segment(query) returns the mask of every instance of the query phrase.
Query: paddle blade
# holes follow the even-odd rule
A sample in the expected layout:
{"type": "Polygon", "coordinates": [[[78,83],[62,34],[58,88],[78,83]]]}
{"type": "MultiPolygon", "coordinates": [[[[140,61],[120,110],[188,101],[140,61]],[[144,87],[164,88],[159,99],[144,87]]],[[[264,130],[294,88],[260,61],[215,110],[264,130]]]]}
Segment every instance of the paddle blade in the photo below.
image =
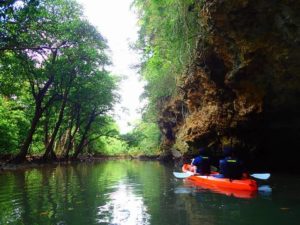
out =
{"type": "Polygon", "coordinates": [[[182,172],[184,173],[178,172],[173,172],[173,175],[177,178],[181,178],[182,179],[187,178],[195,174],[193,173],[188,171],[186,172],[182,172]]]}
{"type": "Polygon", "coordinates": [[[249,175],[255,178],[258,179],[266,180],[270,178],[270,173],[257,173],[255,174],[254,174],[249,175]]]}
{"type": "Polygon", "coordinates": [[[261,185],[263,186],[259,186],[258,189],[259,192],[270,193],[272,192],[272,188],[268,185],[261,185]]]}

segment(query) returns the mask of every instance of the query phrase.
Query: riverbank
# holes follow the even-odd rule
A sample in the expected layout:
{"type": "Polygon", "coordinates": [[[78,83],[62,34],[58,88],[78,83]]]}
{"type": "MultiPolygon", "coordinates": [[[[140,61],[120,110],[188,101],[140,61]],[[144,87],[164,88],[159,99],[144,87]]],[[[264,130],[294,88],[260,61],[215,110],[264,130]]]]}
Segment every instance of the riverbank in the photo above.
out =
{"type": "Polygon", "coordinates": [[[18,170],[22,170],[24,169],[40,167],[52,165],[64,165],[83,162],[86,163],[90,163],[103,161],[110,160],[121,160],[119,159],[135,160],[148,161],[155,160],[162,161],[160,160],[159,155],[147,156],[149,155],[129,156],[98,156],[86,155],[84,156],[79,157],[76,159],[59,159],[48,161],[44,161],[41,156],[31,156],[27,157],[25,161],[21,163],[17,164],[16,163],[12,163],[9,161],[13,158],[9,157],[6,157],[0,158],[0,171],[18,170]]]}

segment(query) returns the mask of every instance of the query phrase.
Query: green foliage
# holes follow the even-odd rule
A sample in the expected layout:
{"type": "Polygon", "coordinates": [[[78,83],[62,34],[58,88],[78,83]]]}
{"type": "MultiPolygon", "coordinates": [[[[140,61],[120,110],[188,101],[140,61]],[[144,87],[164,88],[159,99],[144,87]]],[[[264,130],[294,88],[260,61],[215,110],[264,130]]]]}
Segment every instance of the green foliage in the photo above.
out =
{"type": "Polygon", "coordinates": [[[140,122],[135,128],[133,131],[127,134],[121,136],[124,141],[128,144],[129,150],[129,154],[134,155],[157,155],[159,152],[160,136],[160,132],[156,123],[146,122],[140,122]]]}
{"type": "MultiPolygon", "coordinates": [[[[133,131],[126,134],[120,135],[116,125],[114,121],[110,120],[110,124],[108,120],[106,125],[101,127],[101,135],[98,139],[95,135],[96,138],[91,146],[90,153],[96,153],[102,155],[112,156],[129,155],[133,156],[146,155],[150,156],[159,154],[159,149],[160,133],[158,128],[155,123],[147,123],[143,122],[139,123],[133,131]]],[[[93,129],[98,129],[97,123],[95,123],[93,129]]]]}
{"type": "Polygon", "coordinates": [[[146,90],[150,99],[150,104],[153,104],[162,97],[171,95],[174,93],[176,85],[176,79],[183,74],[184,70],[189,63],[193,55],[199,36],[200,27],[198,23],[198,15],[200,4],[197,0],[135,0],[134,5],[139,11],[139,21],[140,25],[139,40],[136,44],[136,48],[142,52],[142,57],[143,61],[141,69],[142,75],[148,82],[146,90]]]}
{"type": "Polygon", "coordinates": [[[24,85],[29,85],[23,82],[25,82],[24,77],[24,72],[20,66],[22,62],[15,54],[7,52],[0,54],[0,95],[3,95],[8,97],[11,96],[21,96],[24,89],[24,85]],[[18,76],[15,75],[18,74],[18,76]]]}
{"type": "Polygon", "coordinates": [[[117,78],[111,75],[105,68],[111,63],[106,53],[108,47],[103,37],[83,16],[80,6],[73,0],[22,0],[18,1],[10,1],[0,4],[0,96],[1,100],[0,109],[0,123],[1,131],[0,146],[1,152],[15,153],[17,148],[21,146],[20,157],[24,157],[28,152],[32,154],[42,154],[46,149],[64,155],[77,151],[77,153],[82,152],[82,148],[91,149],[95,138],[108,132],[109,127],[105,121],[106,114],[110,112],[118,97],[115,92],[117,85],[117,78]],[[17,111],[6,102],[12,102],[18,107],[17,111]]]}
{"type": "Polygon", "coordinates": [[[199,14],[202,1],[192,0],[135,0],[133,6],[139,11],[139,23],[140,27],[138,40],[135,47],[142,54],[142,61],[140,71],[143,78],[148,82],[143,97],[147,97],[149,102],[144,111],[143,120],[138,126],[135,131],[125,138],[134,139],[128,143],[134,143],[134,147],[147,154],[156,153],[159,146],[160,132],[156,124],[158,112],[164,102],[171,96],[176,94],[176,86],[193,58],[201,32],[201,27],[199,18],[199,14]]]}
{"type": "Polygon", "coordinates": [[[94,122],[90,132],[91,134],[88,139],[89,139],[89,145],[88,149],[85,149],[90,153],[95,153],[99,155],[115,155],[124,154],[123,148],[119,148],[120,145],[118,141],[119,141],[119,133],[117,125],[113,118],[109,116],[101,116],[103,117],[98,117],[96,121],[94,122]]]}
{"type": "Polygon", "coordinates": [[[20,141],[28,128],[29,122],[24,112],[19,107],[15,100],[11,99],[6,99],[0,96],[0,154],[10,154],[16,152],[20,143],[20,141]]]}
{"type": "Polygon", "coordinates": [[[123,141],[118,138],[102,136],[100,139],[99,147],[103,147],[98,149],[101,153],[101,154],[109,156],[113,156],[128,155],[128,147],[127,143],[123,141]]]}
{"type": "Polygon", "coordinates": [[[103,154],[113,155],[120,154],[157,154],[160,136],[158,126],[154,123],[157,104],[174,93],[177,81],[192,57],[198,37],[200,27],[198,23],[199,2],[195,0],[134,0],[134,6],[138,9],[140,26],[139,39],[135,47],[142,52],[141,72],[147,83],[145,96],[150,100],[142,122],[129,134],[120,137],[114,123],[108,116],[118,98],[115,92],[119,79],[110,74],[105,68],[111,63],[107,55],[107,45],[105,40],[101,35],[83,16],[80,6],[73,0],[19,0],[0,3],[0,96],[1,100],[0,109],[0,126],[1,130],[0,145],[1,153],[14,153],[21,146],[19,157],[23,157],[29,152],[33,154],[40,154],[47,150],[62,156],[75,155],[84,152],[92,152],[99,151],[103,154]]]}

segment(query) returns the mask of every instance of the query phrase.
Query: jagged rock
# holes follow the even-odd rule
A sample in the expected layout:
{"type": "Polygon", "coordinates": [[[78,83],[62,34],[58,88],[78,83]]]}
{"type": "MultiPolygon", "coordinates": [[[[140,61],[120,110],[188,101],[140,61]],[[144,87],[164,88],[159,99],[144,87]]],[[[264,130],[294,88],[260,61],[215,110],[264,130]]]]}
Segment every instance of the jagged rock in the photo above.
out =
{"type": "Polygon", "coordinates": [[[196,147],[209,145],[211,149],[218,149],[221,145],[231,144],[242,150],[247,154],[258,155],[261,159],[265,156],[273,159],[267,161],[269,165],[277,163],[284,158],[286,165],[294,163],[296,157],[283,157],[280,150],[289,149],[291,155],[298,155],[293,146],[300,147],[300,100],[300,46],[300,2],[295,0],[268,1],[254,0],[231,0],[225,1],[211,0],[205,2],[201,12],[201,19],[200,23],[203,27],[203,34],[198,46],[197,54],[192,65],[188,68],[177,96],[167,100],[160,109],[159,125],[164,137],[162,145],[166,151],[175,148],[183,153],[187,152],[196,147]]]}
{"type": "Polygon", "coordinates": [[[171,149],[172,154],[174,158],[178,158],[182,157],[182,154],[178,151],[175,149],[171,149]]]}

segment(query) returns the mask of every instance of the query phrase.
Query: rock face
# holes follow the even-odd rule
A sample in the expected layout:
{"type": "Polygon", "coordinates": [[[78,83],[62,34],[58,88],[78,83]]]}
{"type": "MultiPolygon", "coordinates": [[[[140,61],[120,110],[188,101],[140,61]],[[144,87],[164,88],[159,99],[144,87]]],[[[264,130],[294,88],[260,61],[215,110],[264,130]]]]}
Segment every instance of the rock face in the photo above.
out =
{"type": "Polygon", "coordinates": [[[300,145],[300,16],[300,2],[296,0],[267,1],[255,0],[206,0],[200,12],[200,22],[203,34],[198,44],[197,55],[178,87],[178,95],[166,101],[160,112],[159,125],[164,137],[162,146],[168,153],[172,148],[186,154],[201,146],[209,146],[210,150],[216,153],[223,145],[234,145],[240,153],[255,162],[260,162],[275,169],[279,162],[279,167],[292,165],[297,160],[296,156],[300,145]]]}

